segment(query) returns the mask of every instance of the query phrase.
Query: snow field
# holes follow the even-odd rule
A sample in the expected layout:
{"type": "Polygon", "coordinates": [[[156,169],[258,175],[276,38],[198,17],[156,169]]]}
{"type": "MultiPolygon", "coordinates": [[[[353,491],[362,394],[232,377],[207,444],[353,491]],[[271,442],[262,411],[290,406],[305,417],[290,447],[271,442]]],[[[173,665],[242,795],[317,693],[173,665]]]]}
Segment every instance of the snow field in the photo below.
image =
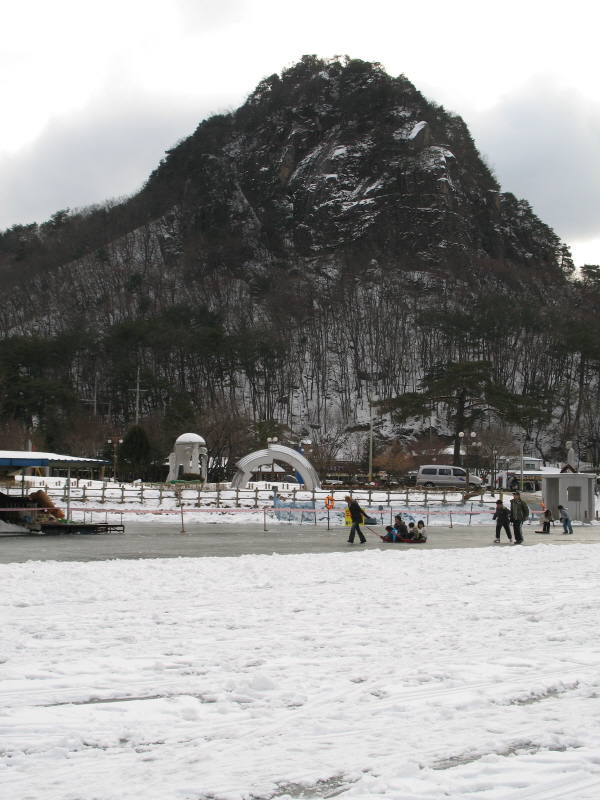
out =
{"type": "Polygon", "coordinates": [[[1,635],[0,640],[0,736],[3,743],[0,782],[10,800],[175,800],[320,797],[341,793],[350,798],[478,798],[596,799],[600,794],[600,649],[597,633],[600,548],[594,545],[553,546],[542,544],[527,548],[491,548],[483,550],[369,551],[339,554],[94,562],[32,562],[0,566],[1,635]]]}

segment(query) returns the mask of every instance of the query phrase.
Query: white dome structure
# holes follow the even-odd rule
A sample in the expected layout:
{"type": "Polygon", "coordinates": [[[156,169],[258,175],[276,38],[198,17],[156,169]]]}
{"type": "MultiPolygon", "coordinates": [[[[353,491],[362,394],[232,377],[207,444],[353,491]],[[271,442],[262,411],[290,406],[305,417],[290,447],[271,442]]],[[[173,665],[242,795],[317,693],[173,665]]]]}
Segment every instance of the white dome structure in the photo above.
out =
{"type": "Polygon", "coordinates": [[[207,464],[208,460],[206,444],[205,440],[200,435],[193,433],[184,433],[178,437],[175,443],[173,452],[169,457],[169,474],[167,480],[170,481],[177,480],[180,475],[188,473],[200,474],[203,481],[206,481],[207,475],[207,464]]]}
{"type": "Polygon", "coordinates": [[[206,446],[206,442],[200,435],[193,433],[185,433],[180,436],[176,440],[175,444],[193,444],[197,443],[201,446],[206,446]]]}

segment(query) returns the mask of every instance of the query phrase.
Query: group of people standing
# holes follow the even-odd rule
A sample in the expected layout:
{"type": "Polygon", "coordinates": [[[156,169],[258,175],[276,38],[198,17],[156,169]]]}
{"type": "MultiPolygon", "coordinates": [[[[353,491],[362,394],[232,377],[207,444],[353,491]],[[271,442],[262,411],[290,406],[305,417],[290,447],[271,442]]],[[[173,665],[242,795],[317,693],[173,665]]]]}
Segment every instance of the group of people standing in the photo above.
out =
{"type": "MultiPolygon", "coordinates": [[[[512,523],[515,544],[523,544],[522,525],[529,516],[529,508],[520,495],[519,491],[515,490],[509,507],[505,506],[502,500],[496,501],[496,511],[492,518],[496,521],[496,533],[494,542],[499,544],[501,531],[505,530],[508,540],[513,541],[510,527],[512,523]]],[[[570,512],[563,505],[558,505],[560,520],[563,526],[563,531],[565,535],[573,534],[572,519],[570,512]]],[[[551,509],[544,509],[540,519],[543,525],[543,533],[549,533],[551,524],[554,520],[551,509]]]]}
{"type": "Polygon", "coordinates": [[[510,507],[506,507],[501,499],[496,502],[496,511],[492,518],[496,521],[496,534],[494,542],[499,543],[502,529],[505,530],[508,540],[512,543],[514,534],[514,540],[515,544],[523,544],[522,524],[529,516],[529,508],[526,502],[522,499],[518,490],[514,490],[512,499],[510,502],[510,507]],[[511,533],[510,524],[514,527],[511,533]]]}

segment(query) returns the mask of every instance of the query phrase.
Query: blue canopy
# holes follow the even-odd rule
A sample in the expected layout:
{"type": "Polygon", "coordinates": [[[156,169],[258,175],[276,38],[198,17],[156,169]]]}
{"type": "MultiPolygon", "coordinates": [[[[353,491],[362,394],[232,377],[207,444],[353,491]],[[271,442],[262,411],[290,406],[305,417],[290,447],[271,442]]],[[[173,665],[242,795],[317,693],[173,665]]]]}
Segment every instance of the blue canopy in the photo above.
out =
{"type": "Polygon", "coordinates": [[[78,467],[99,468],[111,462],[100,459],[85,458],[44,452],[28,451],[16,451],[0,450],[0,467],[26,468],[29,467],[78,467]]]}

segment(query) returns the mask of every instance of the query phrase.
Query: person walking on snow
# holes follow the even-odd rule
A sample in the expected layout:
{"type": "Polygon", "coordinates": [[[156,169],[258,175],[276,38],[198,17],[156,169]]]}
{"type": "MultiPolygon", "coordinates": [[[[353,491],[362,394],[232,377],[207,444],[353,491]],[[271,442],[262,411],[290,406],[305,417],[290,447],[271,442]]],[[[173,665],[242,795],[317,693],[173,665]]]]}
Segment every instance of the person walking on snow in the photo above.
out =
{"type": "Polygon", "coordinates": [[[359,537],[360,543],[366,543],[366,539],[361,531],[360,526],[366,514],[355,499],[354,501],[351,496],[346,496],[345,499],[347,503],[352,521],[348,542],[350,543],[354,543],[354,537],[357,532],[359,537]]]}
{"type": "Polygon", "coordinates": [[[513,498],[510,504],[510,519],[513,525],[515,544],[523,544],[522,524],[529,516],[529,507],[521,498],[519,491],[513,491],[513,498]]]}
{"type": "Polygon", "coordinates": [[[496,503],[496,511],[492,518],[496,521],[496,526],[495,543],[500,543],[500,538],[501,530],[504,529],[509,540],[512,544],[512,536],[509,525],[510,517],[509,509],[504,505],[502,500],[498,500],[496,503]]]}
{"type": "Polygon", "coordinates": [[[569,511],[560,504],[558,507],[560,514],[560,520],[563,525],[563,535],[573,534],[572,522],[572,518],[569,511]]]}

